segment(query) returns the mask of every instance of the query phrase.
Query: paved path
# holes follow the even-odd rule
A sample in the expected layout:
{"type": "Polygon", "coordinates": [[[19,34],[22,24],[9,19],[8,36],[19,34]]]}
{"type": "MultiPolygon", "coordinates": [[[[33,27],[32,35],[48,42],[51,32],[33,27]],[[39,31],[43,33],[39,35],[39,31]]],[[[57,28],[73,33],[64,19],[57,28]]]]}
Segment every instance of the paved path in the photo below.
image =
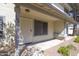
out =
{"type": "Polygon", "coordinates": [[[44,42],[38,43],[27,47],[36,47],[42,49],[40,50],[44,50],[44,55],[47,56],[61,56],[59,55],[61,54],[57,53],[57,49],[61,46],[68,45],[68,44],[72,44],[73,40],[73,37],[69,37],[71,36],[67,37],[63,40],[56,39],[44,42]]]}
{"type": "MultiPolygon", "coordinates": [[[[50,48],[44,51],[46,52],[44,53],[46,57],[47,56],[61,56],[57,51],[60,46],[65,46],[69,44],[76,44],[73,42],[73,38],[70,39],[68,38],[65,39],[69,39],[60,44],[56,46],[50,48]]],[[[76,52],[75,51],[75,53],[76,53],[76,52]]]]}
{"type": "Polygon", "coordinates": [[[28,46],[29,47],[33,46],[34,47],[38,47],[42,49],[40,50],[45,50],[51,47],[57,46],[58,45],[64,42],[64,41],[68,41],[72,39],[74,37],[69,37],[71,36],[67,37],[64,39],[63,40],[55,39],[43,42],[42,42],[28,46]]]}

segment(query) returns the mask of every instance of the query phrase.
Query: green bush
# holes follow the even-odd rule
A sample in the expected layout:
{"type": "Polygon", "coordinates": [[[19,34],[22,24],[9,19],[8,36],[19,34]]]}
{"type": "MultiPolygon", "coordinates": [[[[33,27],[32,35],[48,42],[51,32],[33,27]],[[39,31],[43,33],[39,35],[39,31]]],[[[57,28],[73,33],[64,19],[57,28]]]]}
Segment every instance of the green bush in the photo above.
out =
{"type": "Polygon", "coordinates": [[[74,42],[79,43],[79,36],[77,36],[74,41],[74,42]]]}
{"type": "Polygon", "coordinates": [[[69,48],[65,47],[61,47],[58,49],[58,53],[59,53],[65,56],[69,56],[70,52],[69,48]]]}
{"type": "Polygon", "coordinates": [[[58,53],[62,54],[64,56],[69,56],[70,54],[71,52],[72,54],[71,50],[74,50],[72,51],[76,50],[76,47],[71,44],[68,45],[63,47],[61,47],[58,49],[58,53]]]}

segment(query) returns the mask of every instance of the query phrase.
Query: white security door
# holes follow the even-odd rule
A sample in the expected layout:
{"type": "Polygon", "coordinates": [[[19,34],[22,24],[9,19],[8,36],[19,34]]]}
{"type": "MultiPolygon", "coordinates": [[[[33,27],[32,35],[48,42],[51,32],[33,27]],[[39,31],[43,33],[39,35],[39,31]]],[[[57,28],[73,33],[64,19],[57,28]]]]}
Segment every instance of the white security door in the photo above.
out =
{"type": "Polygon", "coordinates": [[[20,23],[21,25],[21,31],[24,39],[24,43],[31,43],[32,41],[32,31],[31,27],[32,29],[31,20],[26,18],[22,18],[20,23]]]}

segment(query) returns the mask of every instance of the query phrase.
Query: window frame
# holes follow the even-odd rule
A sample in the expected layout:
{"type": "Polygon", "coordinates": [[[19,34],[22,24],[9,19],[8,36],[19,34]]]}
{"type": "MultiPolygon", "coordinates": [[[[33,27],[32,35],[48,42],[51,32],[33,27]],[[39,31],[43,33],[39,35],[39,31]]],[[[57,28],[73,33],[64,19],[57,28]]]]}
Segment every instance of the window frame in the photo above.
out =
{"type": "Polygon", "coordinates": [[[48,35],[48,22],[46,22],[38,20],[34,20],[34,36],[39,36],[44,35],[48,35]],[[40,27],[42,28],[37,28],[40,27]],[[38,25],[38,23],[39,23],[39,24],[38,25]],[[39,31],[39,29],[40,29],[40,30],[39,31]],[[36,31],[37,31],[37,32],[36,33],[36,31]],[[38,34],[38,32],[39,32],[39,33],[38,34]]]}

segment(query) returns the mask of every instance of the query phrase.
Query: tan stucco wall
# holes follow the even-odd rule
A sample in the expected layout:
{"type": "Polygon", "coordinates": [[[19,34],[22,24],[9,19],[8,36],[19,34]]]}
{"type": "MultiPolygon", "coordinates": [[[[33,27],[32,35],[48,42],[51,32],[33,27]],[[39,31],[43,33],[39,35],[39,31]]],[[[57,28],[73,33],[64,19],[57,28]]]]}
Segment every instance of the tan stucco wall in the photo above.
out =
{"type": "Polygon", "coordinates": [[[53,36],[53,22],[48,21],[48,35],[46,35],[34,36],[34,19],[30,19],[21,17],[20,23],[22,34],[24,38],[24,42],[26,40],[27,41],[29,41],[30,38],[30,42],[33,41],[31,42],[36,42],[46,40],[53,38],[54,34],[53,36]],[[28,31],[27,33],[27,29],[28,27],[28,31]],[[27,38],[28,35],[29,38],[27,38]],[[26,28],[26,26],[27,26],[27,27],[26,28]],[[29,40],[27,40],[27,39],[28,39],[29,40]]]}
{"type": "Polygon", "coordinates": [[[67,21],[63,20],[58,21],[54,22],[54,32],[59,34],[54,36],[57,37],[64,37],[68,36],[68,33],[73,33],[71,32],[73,31],[69,32],[69,29],[66,29],[70,26],[67,25],[71,25],[71,23],[67,21]]]}
{"type": "Polygon", "coordinates": [[[60,20],[62,21],[58,21],[54,22],[54,32],[56,33],[60,33],[56,36],[64,36],[64,32],[65,34],[64,30],[65,32],[64,24],[65,26],[64,21],[65,20],[60,20]]]}
{"type": "MultiPolygon", "coordinates": [[[[43,14],[39,12],[34,11],[30,10],[32,11],[29,11],[33,13],[27,13],[23,11],[23,7],[20,8],[22,8],[21,11],[21,17],[20,24],[22,32],[24,38],[24,42],[25,40],[28,41],[30,39],[30,43],[32,40],[32,42],[36,42],[46,40],[53,38],[54,38],[53,31],[54,33],[53,23],[53,18],[54,20],[56,19],[52,17],[52,18],[49,16],[43,14]],[[34,19],[40,20],[43,21],[48,22],[48,35],[46,35],[34,36],[34,19]],[[27,26],[28,24],[29,32],[28,30],[29,34],[27,34],[26,29],[28,29],[24,27],[27,26]],[[26,37],[28,36],[29,36],[29,39],[26,37]],[[52,20],[50,20],[51,18],[52,20]],[[28,40],[26,40],[27,38],[28,40]],[[34,16],[33,17],[33,15],[34,15],[34,16]],[[29,26],[30,26],[30,27],[29,28],[29,26]],[[27,35],[27,36],[26,36],[26,35],[27,35]]],[[[26,43],[27,43],[28,42],[26,42],[26,43]]]]}
{"type": "Polygon", "coordinates": [[[24,38],[24,42],[28,43],[27,42],[38,42],[39,41],[47,40],[58,36],[62,36],[63,37],[67,36],[67,33],[66,33],[65,23],[66,21],[63,20],[58,18],[55,18],[54,16],[51,17],[51,16],[49,16],[42,13],[23,6],[19,7],[21,8],[21,20],[20,21],[21,23],[20,22],[21,30],[22,30],[22,33],[24,38]],[[40,36],[34,36],[34,19],[36,19],[36,20],[41,20],[42,21],[48,22],[48,35],[40,35],[40,36]],[[29,9],[30,10],[30,12],[26,12],[25,9],[29,9]],[[60,33],[58,35],[55,35],[54,33],[60,33]],[[25,26],[28,25],[26,29],[25,26]],[[28,31],[27,31],[27,28],[28,28],[28,31]],[[30,38],[27,38],[27,36],[30,38]],[[29,32],[29,34],[27,32],[29,32]],[[25,41],[25,40],[27,40],[25,41]],[[26,42],[26,41],[28,41],[26,42]]]}
{"type": "Polygon", "coordinates": [[[49,20],[48,25],[48,35],[35,36],[33,36],[33,42],[38,41],[46,40],[51,39],[54,37],[53,32],[54,32],[53,29],[53,22],[50,22],[49,20]]]}

